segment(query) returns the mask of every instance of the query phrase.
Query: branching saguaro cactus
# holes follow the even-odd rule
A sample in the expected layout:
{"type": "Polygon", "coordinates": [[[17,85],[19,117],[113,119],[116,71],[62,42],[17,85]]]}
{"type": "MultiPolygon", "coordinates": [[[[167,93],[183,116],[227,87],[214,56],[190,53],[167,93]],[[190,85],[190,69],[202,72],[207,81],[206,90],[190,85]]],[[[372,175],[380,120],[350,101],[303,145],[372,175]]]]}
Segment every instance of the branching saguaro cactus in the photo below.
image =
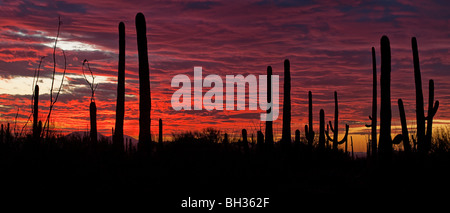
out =
{"type": "Polygon", "coordinates": [[[149,70],[148,51],[147,47],[146,24],[145,17],[141,12],[136,15],[135,21],[137,37],[137,42],[139,62],[139,142],[141,146],[149,147],[151,140],[150,128],[151,124],[150,114],[151,108],[151,96],[150,91],[149,70]]]}
{"type": "MultiPolygon", "coordinates": [[[[272,147],[274,142],[273,139],[273,123],[270,118],[267,122],[266,120],[265,135],[265,142],[267,147],[270,148],[272,147]]],[[[273,67],[269,66],[267,68],[267,103],[272,103],[272,84],[271,80],[272,76],[272,68],[273,67]]],[[[271,111],[273,107],[271,107],[271,108],[267,110],[267,114],[270,115],[271,115],[271,111]]]]}
{"type": "Polygon", "coordinates": [[[291,105],[290,92],[291,88],[290,67],[290,63],[288,59],[287,58],[284,62],[284,86],[283,113],[283,119],[282,134],[281,145],[286,147],[290,145],[291,141],[291,105]]]}
{"type": "Polygon", "coordinates": [[[372,58],[373,78],[373,87],[372,92],[373,90],[372,109],[372,115],[368,117],[371,121],[371,124],[365,126],[367,127],[371,127],[371,145],[372,155],[376,157],[377,149],[377,77],[376,60],[375,49],[376,48],[372,47],[372,58]]]}
{"type": "Polygon", "coordinates": [[[82,66],[82,72],[85,79],[91,90],[91,96],[89,110],[90,108],[90,128],[91,126],[90,135],[90,139],[92,143],[96,143],[97,141],[97,124],[96,120],[97,110],[95,100],[95,90],[97,89],[98,85],[99,84],[95,84],[95,76],[94,76],[89,64],[88,60],[84,59],[82,66]],[[90,73],[91,79],[92,77],[91,83],[87,78],[87,77],[85,73],[85,68],[84,70],[85,65],[86,65],[90,73]]]}
{"type": "Polygon", "coordinates": [[[114,146],[120,151],[124,150],[124,145],[123,140],[124,142],[123,131],[124,125],[125,103],[125,26],[123,22],[120,22],[118,27],[119,33],[119,50],[118,73],[118,84],[117,89],[116,112],[116,117],[114,137],[114,146]]]}
{"type": "Polygon", "coordinates": [[[337,151],[338,149],[338,145],[341,144],[345,143],[347,140],[348,135],[349,125],[346,124],[346,127],[345,134],[342,140],[338,141],[338,130],[339,132],[338,123],[338,102],[337,93],[335,90],[334,94],[335,104],[335,110],[334,127],[331,122],[332,121],[329,121],[329,125],[331,130],[333,133],[333,138],[331,138],[329,133],[328,130],[325,132],[328,140],[332,142],[333,142],[333,150],[337,151]]]}
{"type": "Polygon", "coordinates": [[[424,105],[420,67],[418,52],[418,47],[416,37],[412,37],[412,44],[413,59],[414,69],[415,84],[416,100],[416,109],[417,131],[417,135],[418,151],[422,153],[428,153],[431,148],[432,128],[433,118],[437,111],[439,106],[439,101],[436,101],[433,105],[434,97],[434,81],[432,80],[429,81],[429,97],[428,116],[425,117],[424,112],[424,105]],[[425,133],[425,120],[427,120],[427,127],[425,133]]]}
{"type": "Polygon", "coordinates": [[[314,134],[313,127],[313,120],[312,103],[312,94],[310,90],[308,94],[309,101],[308,114],[309,126],[307,125],[305,125],[305,136],[308,142],[308,147],[312,147],[314,140],[315,132],[314,134]]]}
{"type": "Polygon", "coordinates": [[[391,64],[391,59],[390,44],[389,40],[387,36],[383,36],[380,41],[381,59],[381,65],[380,88],[381,93],[380,106],[380,128],[379,153],[381,158],[389,159],[392,154],[393,149],[391,144],[399,144],[402,139],[402,135],[397,135],[392,141],[391,134],[391,120],[392,116],[391,107],[390,84],[391,64]]]}

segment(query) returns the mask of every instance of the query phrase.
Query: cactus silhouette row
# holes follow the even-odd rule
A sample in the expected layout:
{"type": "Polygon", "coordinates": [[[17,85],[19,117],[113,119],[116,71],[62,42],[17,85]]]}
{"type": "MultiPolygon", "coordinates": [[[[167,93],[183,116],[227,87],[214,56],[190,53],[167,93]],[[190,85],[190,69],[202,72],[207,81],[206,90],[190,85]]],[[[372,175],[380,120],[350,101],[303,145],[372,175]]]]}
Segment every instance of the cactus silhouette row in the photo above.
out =
{"type": "MultiPolygon", "coordinates": [[[[150,145],[151,137],[150,133],[151,119],[150,115],[151,109],[151,99],[149,75],[149,68],[147,44],[146,27],[145,17],[142,13],[138,13],[135,20],[139,63],[139,147],[147,150],[150,145]]],[[[113,144],[116,150],[124,151],[124,135],[125,83],[125,25],[121,21],[118,26],[119,34],[118,84],[117,87],[116,116],[115,127],[113,130],[113,144]]],[[[283,111],[283,121],[282,136],[280,142],[283,146],[288,147],[291,142],[291,103],[290,92],[291,88],[290,67],[290,62],[286,59],[284,62],[284,88],[283,111]]],[[[92,95],[89,109],[90,111],[91,137],[90,141],[97,142],[97,137],[96,104],[94,100],[94,83],[86,80],[92,89],[92,95]]],[[[257,134],[257,140],[258,144],[266,144],[268,148],[273,148],[273,121],[266,121],[265,135],[259,130],[257,134]]],[[[309,147],[313,146],[314,138],[312,108],[312,95],[309,91],[309,126],[305,126],[305,132],[309,147]]],[[[38,105],[39,87],[36,85],[34,97],[33,131],[33,135],[39,135],[39,125],[37,120],[38,114],[38,105]]],[[[267,91],[267,99],[268,103],[272,103],[272,90],[271,86],[272,66],[267,66],[267,85],[269,85],[267,91]]],[[[321,110],[321,126],[319,136],[320,146],[325,146],[325,134],[328,132],[324,130],[324,119],[323,110],[321,110]]],[[[246,130],[242,129],[242,142],[244,150],[248,150],[246,130]]],[[[336,144],[334,149],[337,149],[337,145],[346,141],[347,136],[339,143],[332,139],[327,134],[328,140],[336,144]]],[[[162,121],[160,118],[159,123],[159,142],[162,142],[162,121]]],[[[300,142],[300,131],[296,130],[296,142],[300,142]]],[[[336,130],[332,129],[333,133],[337,138],[337,116],[335,122],[336,130]]],[[[227,142],[229,138],[225,137],[224,141],[227,142]]],[[[347,125],[346,135],[349,130],[347,125]]],[[[270,113],[270,108],[266,113],[270,113]]]]}
{"type": "MultiPolygon", "coordinates": [[[[404,151],[408,153],[413,150],[410,143],[405,110],[402,99],[398,99],[398,104],[402,133],[397,135],[392,140],[391,135],[391,121],[392,117],[391,106],[390,86],[391,82],[390,76],[391,72],[391,60],[390,43],[387,36],[383,36],[380,41],[381,60],[380,77],[380,101],[380,136],[377,148],[377,91],[375,50],[372,46],[373,76],[373,88],[372,115],[368,118],[372,121],[371,125],[365,125],[372,128],[372,134],[371,145],[367,148],[372,150],[372,155],[378,154],[383,157],[388,158],[392,155],[393,149],[393,145],[403,143],[404,151]]],[[[429,81],[429,98],[428,115],[424,117],[424,109],[423,96],[421,82],[421,77],[418,54],[417,40],[414,36],[412,39],[412,46],[415,84],[416,98],[416,103],[417,141],[417,150],[421,153],[428,153],[431,147],[432,131],[432,127],[433,119],[439,106],[439,101],[434,102],[434,82],[431,78],[429,81]],[[427,127],[425,131],[425,119],[427,122],[427,127]]],[[[413,146],[416,147],[416,141],[413,146]]]]}
{"type": "MultiPolygon", "coordinates": [[[[410,153],[412,149],[410,142],[406,119],[405,110],[402,99],[398,99],[398,103],[402,132],[393,138],[391,136],[391,121],[392,117],[391,106],[391,77],[391,58],[390,43],[387,36],[383,36],[380,41],[381,64],[380,73],[380,107],[379,140],[377,144],[377,97],[377,72],[375,50],[372,46],[372,57],[373,79],[372,113],[369,117],[371,123],[366,126],[371,128],[371,139],[370,148],[373,155],[379,154],[385,156],[390,156],[393,151],[393,145],[403,143],[404,150],[410,153]]],[[[139,148],[148,149],[151,143],[150,127],[151,123],[151,100],[149,67],[145,18],[142,13],[138,13],[135,20],[139,63],[139,148]]],[[[424,115],[424,108],[418,50],[416,38],[412,38],[412,45],[416,98],[417,142],[413,139],[415,151],[416,144],[419,152],[426,153],[430,151],[431,145],[433,119],[439,106],[439,101],[434,101],[434,81],[429,79],[429,103],[427,116],[424,115]]],[[[313,129],[313,105],[312,92],[308,91],[308,123],[305,127],[305,138],[310,149],[315,143],[315,137],[318,136],[318,147],[320,151],[328,147],[328,142],[332,143],[333,150],[338,150],[338,145],[348,142],[349,125],[345,124],[345,132],[343,138],[339,141],[339,116],[337,90],[334,94],[335,107],[334,112],[334,122],[325,123],[325,111],[320,109],[318,135],[313,129]]],[[[115,127],[113,131],[113,143],[117,150],[124,150],[124,140],[125,89],[125,24],[121,21],[118,26],[119,32],[119,44],[118,77],[115,127]]],[[[290,95],[291,87],[290,62],[286,59],[284,63],[284,88],[282,133],[280,143],[282,147],[288,147],[291,143],[291,99],[290,95]]],[[[257,131],[257,143],[261,150],[266,147],[272,148],[274,143],[273,126],[273,121],[266,121],[265,134],[261,131],[257,131]]],[[[42,129],[42,122],[38,121],[39,86],[35,85],[33,97],[33,138],[39,139],[42,129]]],[[[90,106],[91,136],[91,141],[97,141],[96,107],[93,88],[90,106]]],[[[267,102],[272,103],[272,66],[267,66],[267,102]]],[[[247,130],[242,129],[242,142],[245,152],[248,152],[247,130]]],[[[159,118],[159,143],[163,142],[162,129],[162,120],[159,118]]],[[[300,143],[300,131],[296,129],[294,143],[300,143]]],[[[223,143],[229,143],[226,135],[223,143]]],[[[92,81],[91,89],[95,85],[92,81]]],[[[266,111],[269,115],[271,109],[266,111]]]]}

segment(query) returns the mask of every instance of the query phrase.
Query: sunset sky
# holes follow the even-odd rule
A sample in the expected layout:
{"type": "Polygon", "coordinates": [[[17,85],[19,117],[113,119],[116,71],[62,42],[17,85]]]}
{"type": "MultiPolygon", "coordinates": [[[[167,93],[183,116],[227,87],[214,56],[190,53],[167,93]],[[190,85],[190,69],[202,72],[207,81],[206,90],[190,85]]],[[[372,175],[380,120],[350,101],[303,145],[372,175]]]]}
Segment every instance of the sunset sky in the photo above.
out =
{"type": "MultiPolygon", "coordinates": [[[[350,127],[350,134],[356,139],[357,149],[363,151],[370,129],[365,127],[371,112],[372,88],[372,72],[371,47],[376,47],[378,70],[380,66],[379,42],[382,35],[386,35],[390,38],[392,59],[391,89],[393,124],[399,125],[397,98],[403,98],[409,127],[412,131],[415,126],[415,97],[411,42],[413,36],[417,37],[424,93],[425,107],[428,107],[428,79],[435,79],[435,99],[441,101],[435,120],[435,128],[450,123],[450,1],[407,1],[403,0],[387,1],[274,1],[254,0],[226,1],[138,1],[134,0],[118,1],[93,0],[31,1],[0,0],[0,123],[13,122],[18,109],[17,128],[22,128],[30,115],[33,77],[41,57],[45,56],[40,75],[40,119],[44,120],[48,111],[50,86],[53,62],[52,49],[60,16],[62,22],[57,54],[58,74],[63,70],[63,49],[67,58],[67,71],[62,92],[52,114],[52,122],[60,132],[85,131],[89,128],[89,112],[90,90],[82,75],[81,69],[83,60],[87,59],[99,85],[96,94],[99,133],[110,136],[115,120],[116,91],[118,52],[118,23],[124,21],[126,29],[126,73],[125,134],[138,138],[138,65],[135,22],[135,15],[141,11],[146,17],[152,103],[152,133],[158,134],[158,118],[163,118],[165,137],[170,138],[171,134],[189,130],[199,130],[206,127],[214,127],[238,136],[241,128],[247,128],[251,134],[265,126],[259,119],[260,111],[176,111],[171,108],[170,98],[177,89],[170,86],[171,80],[176,74],[185,74],[193,78],[193,66],[203,66],[203,75],[218,74],[225,80],[225,75],[264,75],[268,65],[272,66],[274,74],[280,75],[280,107],[282,109],[283,86],[283,61],[288,58],[291,63],[292,132],[299,128],[304,135],[304,126],[308,120],[308,91],[312,91],[315,129],[318,129],[319,110],[324,108],[327,121],[334,119],[334,105],[333,92],[338,91],[340,132],[342,138],[346,122],[350,127]]],[[[279,119],[274,122],[275,135],[281,134],[282,113],[281,109],[279,119]]],[[[397,127],[393,127],[393,133],[401,133],[397,127]]],[[[57,75],[57,86],[61,77],[57,75]]]]}

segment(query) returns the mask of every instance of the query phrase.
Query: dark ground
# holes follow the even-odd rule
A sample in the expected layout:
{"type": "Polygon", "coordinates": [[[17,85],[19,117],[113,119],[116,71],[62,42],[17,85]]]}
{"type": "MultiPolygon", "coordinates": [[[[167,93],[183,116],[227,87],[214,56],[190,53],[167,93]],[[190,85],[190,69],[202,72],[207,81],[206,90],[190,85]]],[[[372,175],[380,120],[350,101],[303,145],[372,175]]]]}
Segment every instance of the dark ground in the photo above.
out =
{"type": "Polygon", "coordinates": [[[180,142],[166,143],[163,147],[153,144],[152,154],[139,152],[120,154],[116,153],[109,144],[102,142],[94,146],[78,141],[66,141],[34,143],[23,140],[12,143],[3,143],[0,147],[0,178],[2,199],[5,205],[11,202],[28,203],[35,202],[47,208],[63,204],[65,209],[99,207],[99,209],[124,207],[129,210],[139,207],[146,212],[166,212],[161,210],[208,212],[207,208],[181,208],[181,201],[187,199],[214,199],[225,204],[225,198],[251,197],[268,197],[270,202],[266,208],[227,208],[215,205],[213,211],[277,212],[281,209],[288,210],[325,209],[334,210],[338,209],[360,211],[376,208],[385,209],[412,207],[419,205],[436,206],[441,198],[449,200],[450,157],[449,153],[433,153],[427,156],[407,155],[397,152],[389,162],[360,159],[353,160],[342,152],[309,150],[304,146],[285,149],[278,147],[268,150],[258,150],[254,147],[247,153],[237,144],[224,144],[201,142],[180,142]]]}

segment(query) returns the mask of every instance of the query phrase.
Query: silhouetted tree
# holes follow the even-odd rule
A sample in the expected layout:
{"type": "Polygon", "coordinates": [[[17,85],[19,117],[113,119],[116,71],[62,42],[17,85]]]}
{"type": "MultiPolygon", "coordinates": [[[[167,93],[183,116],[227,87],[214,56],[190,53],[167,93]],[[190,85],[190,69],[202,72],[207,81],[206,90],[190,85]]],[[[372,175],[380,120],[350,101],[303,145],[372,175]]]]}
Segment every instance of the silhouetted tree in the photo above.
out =
{"type": "Polygon", "coordinates": [[[55,42],[54,43],[52,57],[53,55],[53,64],[52,81],[50,89],[50,98],[49,111],[43,127],[45,129],[46,127],[46,137],[49,137],[50,121],[51,115],[53,108],[56,103],[61,92],[65,77],[67,65],[67,61],[66,56],[64,50],[62,50],[62,52],[64,59],[64,68],[62,74],[61,83],[57,92],[54,95],[53,92],[54,87],[56,72],[56,66],[57,64],[56,59],[56,55],[57,43],[59,38],[61,23],[62,23],[59,16],[58,21],[58,25],[57,34],[55,38],[55,42]]]}

